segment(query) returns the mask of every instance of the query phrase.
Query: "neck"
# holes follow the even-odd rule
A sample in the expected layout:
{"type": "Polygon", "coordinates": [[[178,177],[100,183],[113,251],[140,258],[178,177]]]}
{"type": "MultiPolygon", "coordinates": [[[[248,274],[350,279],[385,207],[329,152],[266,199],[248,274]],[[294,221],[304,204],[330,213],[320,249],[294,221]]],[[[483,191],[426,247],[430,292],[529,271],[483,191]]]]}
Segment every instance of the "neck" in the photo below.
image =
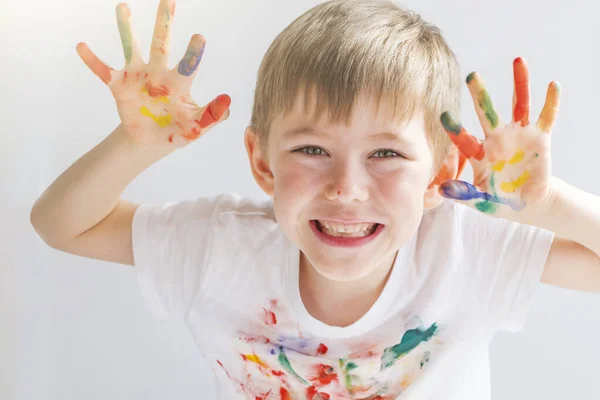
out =
{"type": "Polygon", "coordinates": [[[397,252],[385,260],[368,275],[353,281],[337,281],[326,278],[315,269],[302,252],[300,260],[300,274],[299,281],[301,298],[308,312],[315,318],[331,326],[348,326],[360,319],[372,306],[379,297],[389,278],[397,252]]]}

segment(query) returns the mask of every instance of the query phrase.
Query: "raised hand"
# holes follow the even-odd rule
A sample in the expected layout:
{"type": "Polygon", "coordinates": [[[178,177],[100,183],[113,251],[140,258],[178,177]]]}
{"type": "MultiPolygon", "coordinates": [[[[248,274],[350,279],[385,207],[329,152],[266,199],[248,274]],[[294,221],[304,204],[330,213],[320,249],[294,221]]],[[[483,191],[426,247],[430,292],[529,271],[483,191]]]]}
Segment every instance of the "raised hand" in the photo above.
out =
{"type": "Polygon", "coordinates": [[[473,184],[456,180],[446,181],[440,185],[439,190],[442,195],[473,207],[491,216],[519,220],[522,213],[545,205],[549,202],[551,194],[551,159],[550,154],[552,129],[557,116],[560,98],[560,85],[556,81],[549,84],[545,104],[536,124],[532,125],[529,120],[530,102],[529,74],[526,62],[520,57],[513,62],[514,76],[513,115],[512,122],[504,124],[494,110],[490,97],[480,76],[474,72],[467,77],[467,82],[485,137],[483,141],[469,134],[455,117],[446,112],[441,117],[441,121],[449,137],[458,149],[469,161],[473,168],[473,184]]]}
{"type": "Polygon", "coordinates": [[[135,143],[155,146],[182,147],[197,139],[218,123],[228,118],[231,99],[226,95],[220,95],[204,107],[199,106],[191,99],[190,90],[205,48],[205,39],[199,34],[192,35],[186,53],[174,69],[167,69],[172,27],[175,10],[175,0],[160,0],[151,48],[150,58],[147,64],[142,60],[138,41],[133,32],[129,7],[124,3],[118,4],[116,8],[117,20],[126,62],[123,70],[115,70],[104,63],[83,43],[77,44],[77,51],[84,63],[109,87],[115,98],[119,115],[126,132],[135,143]]]}

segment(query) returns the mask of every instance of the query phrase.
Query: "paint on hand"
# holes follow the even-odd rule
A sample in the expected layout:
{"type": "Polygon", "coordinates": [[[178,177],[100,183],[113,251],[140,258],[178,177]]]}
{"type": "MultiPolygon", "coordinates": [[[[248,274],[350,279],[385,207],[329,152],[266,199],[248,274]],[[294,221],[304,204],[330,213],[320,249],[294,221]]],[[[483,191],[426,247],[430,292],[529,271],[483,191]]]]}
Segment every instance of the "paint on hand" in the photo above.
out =
{"type": "Polygon", "coordinates": [[[146,106],[142,106],[140,110],[141,115],[148,117],[154,120],[159,127],[163,128],[171,125],[172,121],[172,116],[169,114],[162,116],[158,116],[151,112],[146,106]]]}
{"type": "Polygon", "coordinates": [[[530,178],[530,174],[528,170],[525,170],[522,175],[517,178],[517,179],[510,182],[502,182],[500,185],[500,189],[505,192],[509,193],[513,193],[519,188],[525,184],[530,178]]]}
{"type": "Polygon", "coordinates": [[[441,116],[441,122],[445,129],[450,139],[464,156],[469,159],[473,158],[480,161],[485,157],[485,151],[483,146],[478,139],[467,133],[461,123],[454,118],[450,112],[444,112],[441,116]]]}
{"type": "Polygon", "coordinates": [[[520,122],[522,127],[529,125],[529,110],[530,106],[529,89],[529,75],[526,63],[520,56],[513,62],[515,93],[515,103],[513,113],[515,123],[516,122],[520,122]]]}
{"type": "Polygon", "coordinates": [[[203,129],[213,124],[219,120],[227,110],[231,103],[231,98],[227,95],[220,95],[211,102],[206,108],[200,120],[195,120],[201,129],[203,129]]]}
{"type": "Polygon", "coordinates": [[[182,75],[189,77],[195,72],[202,58],[204,52],[205,46],[205,40],[199,35],[197,34],[193,36],[190,42],[185,55],[179,64],[177,71],[182,75]]]}
{"type": "Polygon", "coordinates": [[[496,212],[498,203],[507,205],[516,211],[522,210],[525,206],[525,204],[518,203],[513,200],[500,197],[495,194],[491,194],[479,191],[475,186],[463,181],[448,181],[439,186],[439,191],[441,195],[447,198],[462,201],[467,201],[481,199],[485,201],[477,203],[474,206],[480,211],[488,214],[492,214],[496,212]]]}
{"type": "Polygon", "coordinates": [[[424,330],[420,327],[406,331],[402,338],[400,343],[385,349],[381,361],[381,370],[383,370],[393,366],[396,361],[407,354],[423,342],[425,342],[431,339],[437,330],[437,326],[434,322],[428,329],[424,330]]]}
{"type": "Polygon", "coordinates": [[[131,13],[129,8],[126,3],[122,3],[118,5],[117,12],[117,21],[125,57],[128,64],[131,62],[133,49],[133,35],[131,23],[131,13]]]}
{"type": "Polygon", "coordinates": [[[491,128],[496,128],[499,122],[499,118],[493,106],[491,99],[487,90],[484,85],[483,81],[476,72],[471,72],[467,77],[466,81],[468,86],[470,86],[474,90],[477,103],[484,114],[486,118],[490,124],[491,128]]]}

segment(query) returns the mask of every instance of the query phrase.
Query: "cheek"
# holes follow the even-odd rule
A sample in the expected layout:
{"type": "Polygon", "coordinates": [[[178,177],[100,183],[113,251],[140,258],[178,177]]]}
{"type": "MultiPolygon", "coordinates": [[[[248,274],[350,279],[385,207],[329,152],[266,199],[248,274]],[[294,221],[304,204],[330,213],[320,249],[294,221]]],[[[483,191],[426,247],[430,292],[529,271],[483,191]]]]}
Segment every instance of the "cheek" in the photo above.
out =
{"type": "Polygon", "coordinates": [[[384,201],[390,203],[408,205],[412,203],[422,202],[426,187],[427,187],[426,174],[422,173],[419,169],[407,167],[388,173],[382,178],[376,179],[377,185],[377,194],[384,201]]]}

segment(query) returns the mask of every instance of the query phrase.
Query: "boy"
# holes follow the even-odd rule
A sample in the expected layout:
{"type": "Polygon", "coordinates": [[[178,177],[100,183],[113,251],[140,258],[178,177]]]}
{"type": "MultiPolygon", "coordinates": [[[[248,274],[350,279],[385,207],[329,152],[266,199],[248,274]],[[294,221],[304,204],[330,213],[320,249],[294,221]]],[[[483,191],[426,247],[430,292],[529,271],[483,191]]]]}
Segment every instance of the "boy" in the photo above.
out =
{"type": "Polygon", "coordinates": [[[42,195],[30,213],[33,226],[50,247],[75,254],[137,266],[142,291],[159,318],[170,316],[185,320],[214,371],[221,399],[489,399],[488,345],[496,330],[520,331],[538,281],[579,290],[600,291],[600,201],[550,176],[550,134],[558,110],[559,86],[551,82],[542,114],[535,125],[529,122],[529,79],[525,61],[515,59],[515,93],[512,123],[503,124],[494,110],[480,77],[474,73],[466,78],[487,139],[483,142],[469,135],[453,116],[459,113],[460,78],[458,64],[437,28],[391,1],[334,0],[314,7],[287,27],[270,46],[259,71],[252,119],[244,137],[253,176],[271,200],[257,201],[230,194],[158,205],[137,205],[119,198],[124,188],[150,164],[197,139],[229,116],[230,97],[222,94],[205,107],[198,107],[188,94],[204,49],[204,38],[195,34],[182,61],[171,71],[166,66],[175,1],[160,0],[149,64],[143,63],[130,23],[130,10],[122,3],[116,10],[127,63],[123,71],[115,71],[100,61],[83,43],[76,48],[81,58],[114,94],[122,124],[101,143],[66,170],[42,195]],[[474,185],[456,180],[468,159],[474,169],[474,185]]]}

